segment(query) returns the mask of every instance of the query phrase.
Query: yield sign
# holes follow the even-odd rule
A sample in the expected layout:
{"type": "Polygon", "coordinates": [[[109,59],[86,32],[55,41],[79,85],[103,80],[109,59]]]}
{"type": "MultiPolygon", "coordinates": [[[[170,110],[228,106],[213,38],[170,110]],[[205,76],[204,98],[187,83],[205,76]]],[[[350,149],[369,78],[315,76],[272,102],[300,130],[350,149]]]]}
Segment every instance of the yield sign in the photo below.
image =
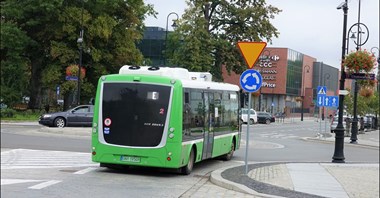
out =
{"type": "Polygon", "coordinates": [[[237,42],[238,46],[247,64],[249,69],[251,69],[266,46],[267,43],[265,42],[237,42]]]}

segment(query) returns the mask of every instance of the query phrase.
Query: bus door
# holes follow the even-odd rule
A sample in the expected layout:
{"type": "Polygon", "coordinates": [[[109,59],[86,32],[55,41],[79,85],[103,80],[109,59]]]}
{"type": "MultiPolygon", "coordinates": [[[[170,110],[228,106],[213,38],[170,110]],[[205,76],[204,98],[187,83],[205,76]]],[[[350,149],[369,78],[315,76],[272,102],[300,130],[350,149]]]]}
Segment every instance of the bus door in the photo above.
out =
{"type": "Polygon", "coordinates": [[[214,140],[214,123],[215,119],[214,108],[214,97],[213,93],[205,92],[204,93],[203,92],[205,116],[204,115],[205,122],[204,120],[205,125],[204,136],[204,141],[203,148],[202,159],[207,159],[212,157],[212,153],[214,140]]]}

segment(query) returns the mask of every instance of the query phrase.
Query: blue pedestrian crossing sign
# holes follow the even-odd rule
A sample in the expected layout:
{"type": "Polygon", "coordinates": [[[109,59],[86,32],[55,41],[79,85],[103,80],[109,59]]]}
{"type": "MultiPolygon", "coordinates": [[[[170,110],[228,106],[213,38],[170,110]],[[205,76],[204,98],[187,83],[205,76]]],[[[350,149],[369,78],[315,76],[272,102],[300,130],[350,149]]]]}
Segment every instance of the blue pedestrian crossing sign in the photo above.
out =
{"type": "Polygon", "coordinates": [[[243,72],[240,77],[240,82],[241,86],[245,91],[250,92],[254,92],[258,91],[261,87],[262,83],[262,78],[261,74],[258,71],[251,69],[243,72]]]}
{"type": "Polygon", "coordinates": [[[326,102],[325,97],[326,99],[326,94],[327,90],[326,86],[318,86],[317,89],[317,105],[318,107],[325,106],[326,102]]]}
{"type": "Polygon", "coordinates": [[[339,106],[339,97],[337,96],[327,96],[327,90],[326,86],[318,86],[317,91],[317,106],[320,107],[334,107],[334,108],[339,106]]]}
{"type": "Polygon", "coordinates": [[[327,90],[326,86],[318,86],[317,91],[317,95],[326,95],[327,91],[327,90]]]}

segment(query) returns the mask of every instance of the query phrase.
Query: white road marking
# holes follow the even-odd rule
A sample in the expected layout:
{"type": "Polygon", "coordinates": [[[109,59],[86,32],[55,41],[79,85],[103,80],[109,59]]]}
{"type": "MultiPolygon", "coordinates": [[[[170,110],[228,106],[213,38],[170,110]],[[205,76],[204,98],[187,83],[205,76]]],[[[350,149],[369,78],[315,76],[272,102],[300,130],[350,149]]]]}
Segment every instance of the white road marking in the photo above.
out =
{"type": "Polygon", "coordinates": [[[20,183],[35,182],[40,182],[43,180],[35,180],[19,179],[1,179],[1,186],[5,185],[16,184],[20,183]]]}
{"type": "Polygon", "coordinates": [[[15,169],[38,168],[58,168],[75,167],[79,167],[98,166],[98,163],[93,163],[91,159],[91,154],[89,153],[72,152],[64,151],[46,151],[40,150],[18,149],[14,149],[2,152],[1,153],[1,169],[15,169]]]}
{"type": "Polygon", "coordinates": [[[58,180],[49,180],[51,181],[47,181],[33,186],[29,187],[29,189],[38,189],[38,190],[55,184],[62,182],[58,180]]]}
{"type": "Polygon", "coordinates": [[[88,168],[72,173],[75,174],[85,174],[92,171],[98,169],[94,167],[89,167],[88,168]]]}

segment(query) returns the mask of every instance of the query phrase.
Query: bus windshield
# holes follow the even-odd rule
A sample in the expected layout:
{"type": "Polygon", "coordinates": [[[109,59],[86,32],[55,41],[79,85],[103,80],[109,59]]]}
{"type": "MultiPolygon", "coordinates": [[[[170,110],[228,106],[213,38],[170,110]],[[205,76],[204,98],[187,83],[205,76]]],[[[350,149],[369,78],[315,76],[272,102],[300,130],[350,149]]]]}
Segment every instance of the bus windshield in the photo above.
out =
{"type": "Polygon", "coordinates": [[[107,143],[117,145],[141,147],[155,147],[159,145],[162,139],[169,106],[169,102],[171,93],[171,88],[170,86],[135,83],[104,83],[102,98],[102,115],[104,139],[107,143]]]}

